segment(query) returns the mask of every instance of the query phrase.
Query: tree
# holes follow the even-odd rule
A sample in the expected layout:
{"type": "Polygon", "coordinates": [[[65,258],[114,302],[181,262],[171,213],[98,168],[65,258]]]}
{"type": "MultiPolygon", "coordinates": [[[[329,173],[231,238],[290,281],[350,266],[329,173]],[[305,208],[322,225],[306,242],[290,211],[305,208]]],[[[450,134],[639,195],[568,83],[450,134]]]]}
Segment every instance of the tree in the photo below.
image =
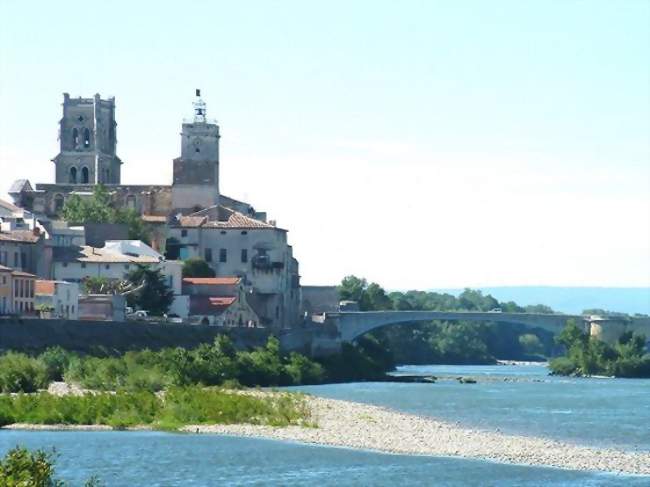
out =
{"type": "Polygon", "coordinates": [[[209,265],[205,260],[198,257],[193,257],[184,261],[183,264],[182,273],[183,277],[215,277],[215,272],[209,265]]]}
{"type": "Polygon", "coordinates": [[[132,270],[127,276],[127,281],[137,288],[140,287],[137,291],[127,294],[127,302],[130,306],[146,310],[155,315],[162,315],[168,311],[174,299],[174,295],[173,291],[166,283],[166,279],[161,270],[142,265],[138,265],[136,269],[132,270]]]}
{"type": "Polygon", "coordinates": [[[355,301],[360,303],[367,287],[367,283],[366,279],[357,277],[353,275],[345,277],[338,288],[340,300],[348,300],[355,301]]]}
{"type": "Polygon", "coordinates": [[[150,241],[151,236],[149,228],[134,209],[115,209],[112,203],[110,194],[104,186],[100,184],[94,187],[93,196],[82,198],[78,195],[72,195],[65,204],[62,211],[62,216],[64,220],[72,224],[81,225],[88,223],[117,223],[126,225],[128,229],[130,239],[135,240],[150,241]]]}

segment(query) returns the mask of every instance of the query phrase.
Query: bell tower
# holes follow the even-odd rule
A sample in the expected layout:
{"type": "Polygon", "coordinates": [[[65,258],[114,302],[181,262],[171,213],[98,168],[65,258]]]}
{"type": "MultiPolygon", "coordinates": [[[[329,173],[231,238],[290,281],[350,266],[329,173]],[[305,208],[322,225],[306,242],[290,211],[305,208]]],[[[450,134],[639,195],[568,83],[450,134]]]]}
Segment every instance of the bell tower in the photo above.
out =
{"type": "Polygon", "coordinates": [[[59,133],[60,153],[52,160],[55,164],[55,180],[57,184],[120,184],[122,161],[116,156],[116,142],[115,99],[111,97],[103,101],[98,93],[92,98],[71,98],[68,93],[64,93],[63,110],[59,133]]]}
{"type": "Polygon", "coordinates": [[[219,204],[219,127],[216,122],[207,119],[206,103],[201,99],[201,92],[197,88],[193,108],[194,114],[192,120],[183,120],[181,136],[181,156],[173,161],[172,205],[174,209],[187,209],[196,211],[219,204]]]}

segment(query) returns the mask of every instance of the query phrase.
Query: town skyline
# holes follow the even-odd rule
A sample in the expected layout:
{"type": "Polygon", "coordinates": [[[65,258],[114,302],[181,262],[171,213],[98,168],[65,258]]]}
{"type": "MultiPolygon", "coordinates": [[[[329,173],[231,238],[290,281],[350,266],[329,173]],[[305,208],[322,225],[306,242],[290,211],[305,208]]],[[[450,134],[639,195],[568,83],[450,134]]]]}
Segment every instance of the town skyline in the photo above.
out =
{"type": "MultiPolygon", "coordinates": [[[[14,179],[25,178],[34,183],[53,182],[61,92],[76,96],[116,95],[119,156],[124,160],[122,181],[128,184],[170,184],[172,159],[179,156],[178,134],[182,118],[190,115],[194,88],[202,88],[210,117],[218,120],[222,131],[221,182],[224,193],[250,202],[289,231],[305,284],[335,284],[346,274],[362,275],[391,289],[513,285],[650,286],[650,237],[649,100],[647,56],[647,5],[632,2],[619,10],[604,3],[592,3],[580,35],[566,36],[586,7],[572,5],[562,9],[565,23],[536,23],[533,12],[516,11],[517,17],[529,30],[518,47],[509,43],[514,26],[498,24],[498,11],[481,12],[505,30],[504,34],[483,26],[466,39],[438,24],[435,30],[417,21],[418,8],[439,9],[477,28],[480,5],[474,13],[448,6],[407,8],[398,13],[393,44],[382,38],[389,29],[390,6],[379,5],[373,25],[356,34],[343,23],[335,27],[341,39],[330,46],[280,16],[289,8],[246,10],[205,5],[205,19],[180,9],[160,10],[159,26],[178,27],[177,46],[157,31],[130,53],[117,58],[108,51],[109,39],[86,38],[83,22],[79,33],[69,28],[82,13],[52,11],[45,26],[38,19],[21,33],[4,20],[0,22],[0,109],[5,115],[0,123],[1,198],[14,179]],[[386,58],[365,57],[364,42],[379,42],[398,77],[373,69],[386,58]],[[282,27],[268,37],[268,60],[246,48],[261,45],[271,30],[255,33],[268,15],[282,27]],[[200,40],[231,40],[209,52],[189,41],[192,33],[200,40]],[[544,46],[561,36],[567,51],[550,57],[544,46]],[[250,19],[239,34],[229,30],[225,18],[250,19]],[[279,76],[272,63],[288,55],[299,64],[285,62],[279,76]],[[489,55],[496,45],[510,47],[498,56],[489,55]],[[349,51],[337,50],[338,42],[351,44],[349,51]],[[453,60],[455,50],[464,53],[463,62],[453,60]],[[76,53],[84,58],[87,68],[80,69],[76,53]],[[18,55],[27,61],[16,71],[18,55]],[[504,79],[502,70],[510,64],[510,76],[504,79]],[[184,55],[174,61],[164,52],[184,55]],[[291,46],[300,37],[306,45],[291,46]]],[[[121,43],[136,40],[139,25],[123,20],[121,43]]],[[[27,13],[24,7],[2,3],[3,20],[27,13]]],[[[295,6],[295,15],[304,19],[315,13],[295,6]]],[[[327,18],[314,22],[320,35],[327,26],[327,18]]],[[[356,20],[363,10],[355,6],[348,14],[356,20]]]]}

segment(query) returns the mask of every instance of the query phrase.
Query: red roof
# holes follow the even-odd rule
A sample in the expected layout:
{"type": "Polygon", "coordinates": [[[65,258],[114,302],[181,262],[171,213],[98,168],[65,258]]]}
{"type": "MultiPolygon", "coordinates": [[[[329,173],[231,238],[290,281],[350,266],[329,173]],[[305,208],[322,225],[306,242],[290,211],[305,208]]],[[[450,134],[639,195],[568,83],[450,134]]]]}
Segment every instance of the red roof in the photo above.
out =
{"type": "Polygon", "coordinates": [[[241,277],[231,276],[225,277],[203,278],[183,278],[183,283],[197,285],[237,285],[241,281],[241,277]]]}
{"type": "Polygon", "coordinates": [[[220,297],[202,296],[190,296],[190,315],[216,315],[221,313],[236,301],[237,297],[224,296],[220,297]]]}

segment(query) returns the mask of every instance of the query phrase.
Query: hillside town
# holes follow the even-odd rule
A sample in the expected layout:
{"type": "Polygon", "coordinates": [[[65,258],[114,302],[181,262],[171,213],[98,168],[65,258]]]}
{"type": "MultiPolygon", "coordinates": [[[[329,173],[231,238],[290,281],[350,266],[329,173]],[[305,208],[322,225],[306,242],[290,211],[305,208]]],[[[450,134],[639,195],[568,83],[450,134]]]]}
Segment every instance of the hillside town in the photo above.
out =
{"type": "Polygon", "coordinates": [[[167,311],[156,319],[178,323],[241,327],[290,328],[300,324],[312,310],[312,301],[331,301],[328,306],[335,306],[337,298],[335,288],[327,286],[305,289],[305,300],[300,282],[299,266],[287,237],[287,231],[250,204],[221,194],[219,188],[219,125],[208,117],[206,104],[197,89],[192,118],[182,122],[180,157],[173,159],[173,180],[171,185],[126,185],[121,183],[122,161],[117,155],[115,98],[102,99],[98,93],[91,98],[63,96],[63,111],[59,131],[60,152],[52,159],[55,169],[55,183],[32,183],[26,179],[16,180],[7,191],[14,202],[0,200],[0,314],[76,320],[99,320],[152,319],[150,310],[129,308],[126,297],[131,290],[119,286],[134,269],[144,267],[160,272],[173,298],[167,311]],[[109,208],[135,215],[146,237],[133,238],[127,224],[108,221],[67,222],[63,215],[69,205],[96,197],[98,190],[104,193],[109,208]],[[188,259],[203,261],[211,270],[208,276],[183,276],[183,265],[188,259]],[[94,290],[89,282],[114,283],[94,290]]]}

